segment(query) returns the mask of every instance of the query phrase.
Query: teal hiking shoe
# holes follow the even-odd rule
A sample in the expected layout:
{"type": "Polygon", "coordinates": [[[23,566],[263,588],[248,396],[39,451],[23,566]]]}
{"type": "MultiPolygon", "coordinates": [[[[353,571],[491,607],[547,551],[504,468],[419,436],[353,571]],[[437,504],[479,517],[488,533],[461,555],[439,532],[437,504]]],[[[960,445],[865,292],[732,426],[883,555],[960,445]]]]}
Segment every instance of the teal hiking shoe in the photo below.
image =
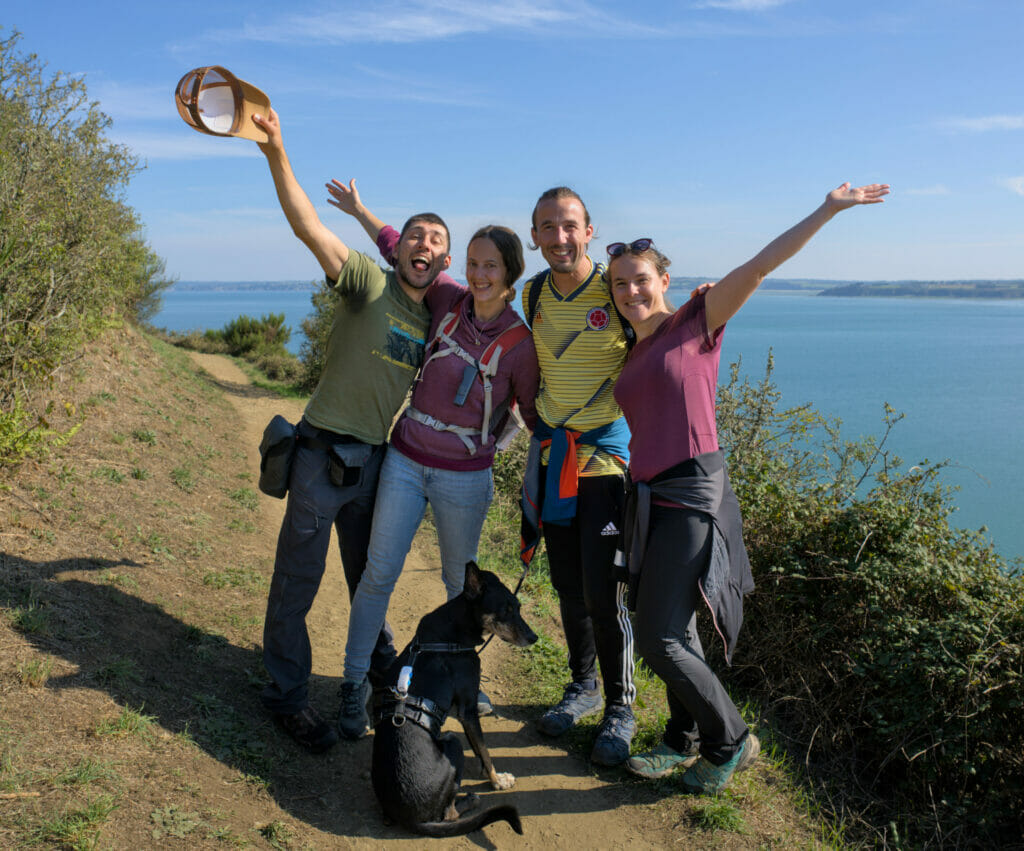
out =
{"type": "Polygon", "coordinates": [[[751,766],[756,760],[759,755],[761,748],[759,740],[756,735],[750,732],[745,743],[745,746],[741,754],[740,759],[736,766],[735,771],[740,772],[745,770],[751,766]]]}
{"type": "Polygon", "coordinates": [[[656,780],[667,776],[680,767],[690,767],[699,759],[699,753],[695,750],[685,753],[679,752],[662,742],[649,752],[639,754],[629,758],[626,763],[626,768],[629,773],[646,780],[656,780]]]}
{"type": "Polygon", "coordinates": [[[739,751],[724,765],[717,766],[701,756],[684,774],[681,781],[685,790],[693,794],[714,795],[722,791],[742,762],[744,768],[750,767],[760,750],[759,740],[752,734],[748,734],[739,751]]]}

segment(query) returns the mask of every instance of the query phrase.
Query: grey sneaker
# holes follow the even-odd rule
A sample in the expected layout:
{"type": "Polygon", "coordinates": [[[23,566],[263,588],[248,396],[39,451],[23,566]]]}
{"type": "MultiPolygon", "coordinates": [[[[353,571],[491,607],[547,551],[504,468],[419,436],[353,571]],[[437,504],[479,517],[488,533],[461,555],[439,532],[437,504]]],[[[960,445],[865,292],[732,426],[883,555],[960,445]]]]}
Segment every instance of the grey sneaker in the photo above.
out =
{"type": "Polygon", "coordinates": [[[648,780],[660,779],[669,775],[677,768],[690,766],[696,762],[700,755],[697,751],[682,753],[662,742],[650,751],[630,757],[626,762],[625,766],[628,772],[638,777],[648,780]]]}
{"type": "Polygon", "coordinates": [[[324,752],[338,741],[337,731],[323,719],[313,707],[308,706],[297,713],[276,713],[273,718],[279,726],[300,745],[313,754],[324,752]]]}
{"type": "Polygon", "coordinates": [[[636,723],[631,708],[622,704],[609,707],[605,712],[591,754],[591,761],[600,765],[613,766],[623,763],[629,756],[631,742],[635,732],[636,723]]]}
{"type": "Polygon", "coordinates": [[[565,688],[562,700],[555,706],[549,709],[537,722],[537,729],[546,735],[556,737],[563,734],[582,718],[597,713],[602,706],[602,699],[594,682],[589,689],[587,684],[572,682],[565,688]]]}
{"type": "Polygon", "coordinates": [[[338,718],[338,728],[340,732],[346,739],[355,740],[363,736],[368,732],[370,725],[366,707],[370,692],[369,682],[365,678],[359,682],[343,681],[340,688],[341,706],[338,718]]]}

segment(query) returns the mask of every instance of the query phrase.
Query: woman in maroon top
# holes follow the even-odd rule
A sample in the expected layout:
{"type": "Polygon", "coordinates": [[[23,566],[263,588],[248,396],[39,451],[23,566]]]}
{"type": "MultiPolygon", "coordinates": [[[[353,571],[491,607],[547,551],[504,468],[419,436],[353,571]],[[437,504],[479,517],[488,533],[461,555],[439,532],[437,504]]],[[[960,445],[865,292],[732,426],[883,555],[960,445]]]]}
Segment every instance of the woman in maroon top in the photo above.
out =
{"type": "Polygon", "coordinates": [[[626,764],[631,773],[650,779],[666,776],[679,766],[687,767],[681,781],[688,790],[709,795],[722,790],[734,772],[750,766],[761,748],[705,659],[695,627],[695,612],[700,598],[707,603],[729,659],[742,618],[742,594],[753,586],[741,536],[739,511],[727,479],[715,424],[715,392],[723,328],[770,272],[797,253],[834,214],[854,205],[880,203],[890,188],[882,183],[855,188],[846,183],[829,193],[820,207],[714,286],[694,295],[686,305],[674,312],[666,302],[669,260],[647,239],[609,245],[608,281],[618,310],[637,332],[637,341],[615,386],[615,396],[630,426],[631,511],[626,523],[628,566],[636,612],[637,646],[645,661],[666,683],[670,715],[662,743],[650,752],[631,757],[626,764]]]}
{"type": "MultiPolygon", "coordinates": [[[[467,290],[443,273],[425,299],[433,316],[423,364],[408,405],[392,431],[380,474],[366,566],[351,602],[338,728],[346,738],[357,739],[368,729],[365,700],[371,655],[392,593],[428,503],[431,507],[441,555],[442,577],[450,600],[461,592],[467,561],[475,560],[480,533],[493,495],[492,469],[497,442],[493,427],[502,422],[509,403],[514,400],[528,429],[535,424],[534,400],[540,378],[532,336],[510,304],[525,264],[520,239],[510,228],[491,225],[479,229],[468,242],[466,261],[467,290]]],[[[357,219],[390,262],[400,237],[364,206],[352,180],[348,185],[335,181],[328,185],[332,204],[357,219]]],[[[477,712],[490,712],[489,699],[481,692],[477,712]]],[[[410,261],[414,265],[421,259],[414,253],[410,261]]]]}

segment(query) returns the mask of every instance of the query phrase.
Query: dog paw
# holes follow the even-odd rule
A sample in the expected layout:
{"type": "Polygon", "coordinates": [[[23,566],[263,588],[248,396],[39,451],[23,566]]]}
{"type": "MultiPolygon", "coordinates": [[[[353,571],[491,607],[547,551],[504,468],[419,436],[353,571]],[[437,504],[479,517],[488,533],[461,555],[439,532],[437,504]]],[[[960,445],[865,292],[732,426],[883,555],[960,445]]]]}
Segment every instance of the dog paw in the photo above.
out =
{"type": "Polygon", "coordinates": [[[502,773],[496,772],[492,780],[492,788],[499,790],[504,790],[509,789],[515,784],[515,778],[513,774],[509,773],[502,773]]]}

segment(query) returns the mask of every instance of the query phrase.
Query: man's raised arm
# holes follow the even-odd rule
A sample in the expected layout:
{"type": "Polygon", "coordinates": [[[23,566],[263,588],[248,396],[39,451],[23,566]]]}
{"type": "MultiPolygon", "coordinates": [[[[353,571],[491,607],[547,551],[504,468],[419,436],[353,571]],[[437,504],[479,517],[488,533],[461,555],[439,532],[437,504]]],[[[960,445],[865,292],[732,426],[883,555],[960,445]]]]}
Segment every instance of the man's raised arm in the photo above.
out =
{"type": "Polygon", "coordinates": [[[349,256],[349,250],[339,237],[323,225],[307,195],[302,189],[294,175],[284,148],[279,119],[276,112],[271,108],[269,116],[253,115],[253,121],[268,134],[268,143],[257,143],[267,159],[274,182],[280,205],[295,235],[311,250],[329,279],[337,280],[349,256]]]}

